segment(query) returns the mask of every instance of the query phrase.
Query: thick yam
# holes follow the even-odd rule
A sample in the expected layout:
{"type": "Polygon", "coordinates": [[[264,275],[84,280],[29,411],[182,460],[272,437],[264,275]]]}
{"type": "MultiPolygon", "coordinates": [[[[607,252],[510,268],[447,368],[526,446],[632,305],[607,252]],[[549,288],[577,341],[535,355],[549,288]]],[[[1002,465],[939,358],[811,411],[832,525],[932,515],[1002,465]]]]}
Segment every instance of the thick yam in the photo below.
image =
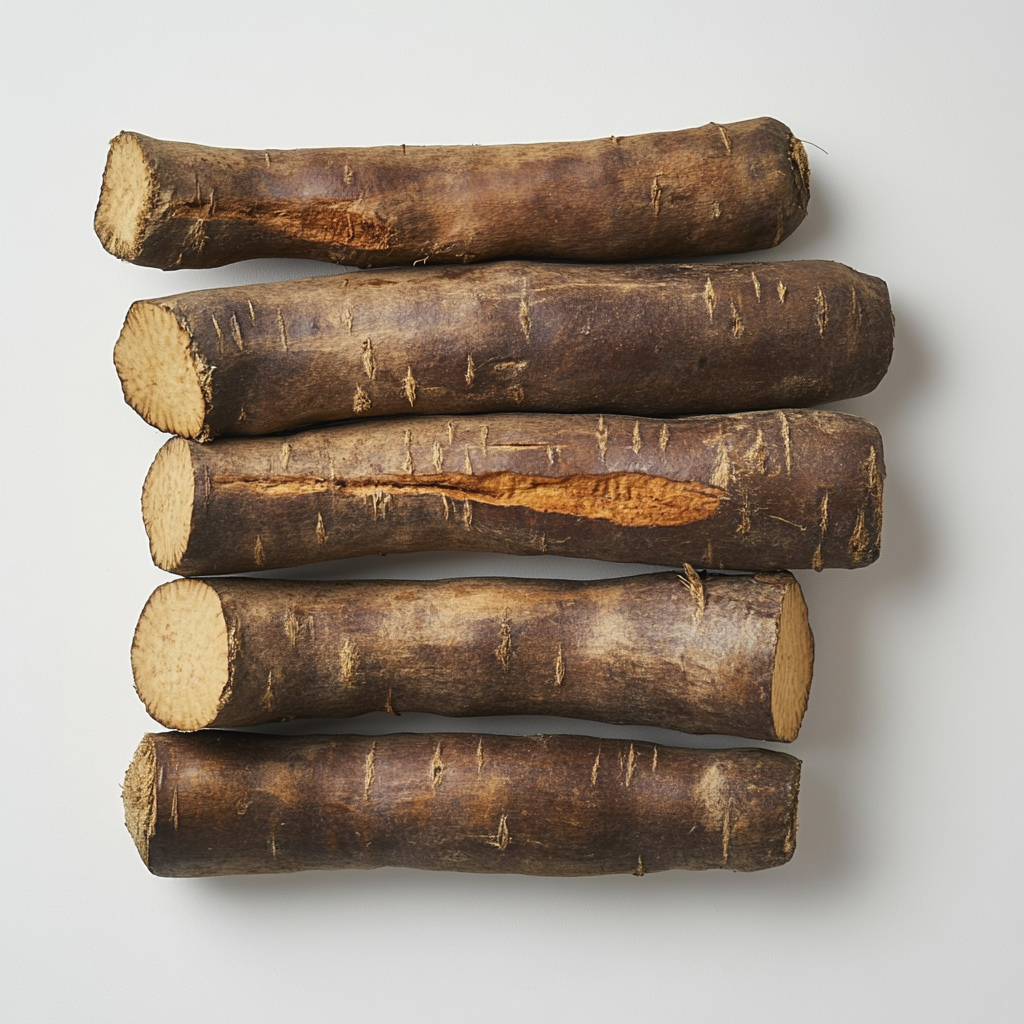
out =
{"type": "Polygon", "coordinates": [[[624,562],[760,571],[801,568],[854,567],[870,564],[879,554],[884,469],[880,436],[874,426],[859,417],[827,411],[782,410],[670,420],[584,415],[505,414],[483,417],[430,417],[368,421],[280,437],[223,439],[205,444],[173,437],[158,453],[143,488],[143,515],[155,564],[178,575],[193,576],[270,569],[367,554],[429,550],[469,550],[527,554],[547,553],[624,562]]]}
{"type": "Polygon", "coordinates": [[[463,263],[514,257],[611,261],[675,255],[723,254],[779,245],[804,219],[810,192],[806,151],[786,126],[769,117],[731,124],[583,142],[490,146],[443,146],[247,151],[157,140],[127,131],[112,140],[95,219],[95,231],[108,251],[129,262],[166,269],[211,267],[258,257],[302,257],[364,267],[424,263],[463,263]]]}
{"type": "Polygon", "coordinates": [[[886,372],[892,352],[892,315],[885,283],[829,261],[801,261],[753,264],[573,266],[516,262],[481,266],[399,269],[203,291],[134,303],[129,311],[114,354],[127,402],[154,427],[203,441],[222,434],[263,434],[320,422],[404,414],[458,414],[508,411],[617,413],[656,416],[807,406],[854,397],[872,390],[886,372]]]}
{"type": "Polygon", "coordinates": [[[422,869],[563,876],[722,868],[750,872],[788,862],[794,851],[800,762],[787,754],[767,749],[689,750],[644,743],[573,736],[426,735],[277,737],[237,733],[147,734],[127,771],[123,792],[127,825],[148,868],[156,875],[180,877],[345,868],[409,867],[422,869]]]}
{"type": "Polygon", "coordinates": [[[324,583],[226,578],[173,581],[156,590],[140,617],[131,653],[136,688],[151,715],[168,728],[194,730],[210,726],[246,726],[301,717],[347,717],[374,711],[431,713],[449,716],[541,714],[770,740],[792,741],[800,728],[811,680],[813,644],[800,587],[789,573],[749,576],[701,576],[688,565],[683,571],[592,582],[532,579],[464,579],[435,582],[369,581],[324,583]]]}

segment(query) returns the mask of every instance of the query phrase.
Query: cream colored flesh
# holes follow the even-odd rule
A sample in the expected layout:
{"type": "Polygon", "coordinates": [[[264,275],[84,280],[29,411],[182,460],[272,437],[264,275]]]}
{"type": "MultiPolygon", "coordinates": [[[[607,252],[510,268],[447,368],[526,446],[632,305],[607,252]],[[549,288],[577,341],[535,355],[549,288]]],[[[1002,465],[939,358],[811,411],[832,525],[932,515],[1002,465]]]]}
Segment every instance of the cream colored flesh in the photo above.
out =
{"type": "Polygon", "coordinates": [[[807,610],[799,585],[794,582],[786,589],[779,620],[775,664],[772,682],[772,712],[774,729],[779,740],[790,741],[797,737],[807,704],[813,669],[813,638],[809,626],[807,610]]]}
{"type": "Polygon", "coordinates": [[[121,381],[126,402],[144,419],[159,430],[192,438],[200,437],[204,428],[205,402],[199,370],[192,356],[191,338],[172,311],[156,303],[142,301],[132,304],[114,350],[114,363],[121,381]]]}
{"type": "Polygon", "coordinates": [[[146,735],[138,747],[126,772],[122,794],[126,825],[144,862],[149,865],[149,840],[155,832],[156,816],[156,758],[154,741],[150,735],[146,735]]]}
{"type": "Polygon", "coordinates": [[[156,565],[168,571],[176,571],[186,550],[190,536],[194,497],[194,479],[190,442],[177,437],[167,442],[158,453],[144,483],[142,497],[142,516],[149,538],[152,557],[156,565]]]}
{"type": "Polygon", "coordinates": [[[138,622],[132,646],[131,659],[136,688],[150,715],[166,727],[187,731],[201,729],[211,724],[228,697],[230,677],[228,632],[220,600],[214,588],[199,580],[179,580],[160,586],[149,599],[138,622]]]}
{"type": "Polygon", "coordinates": [[[141,250],[147,220],[152,210],[157,189],[156,182],[141,144],[133,134],[123,132],[111,141],[94,223],[95,230],[105,248],[118,258],[129,260],[136,258],[141,250]]]}

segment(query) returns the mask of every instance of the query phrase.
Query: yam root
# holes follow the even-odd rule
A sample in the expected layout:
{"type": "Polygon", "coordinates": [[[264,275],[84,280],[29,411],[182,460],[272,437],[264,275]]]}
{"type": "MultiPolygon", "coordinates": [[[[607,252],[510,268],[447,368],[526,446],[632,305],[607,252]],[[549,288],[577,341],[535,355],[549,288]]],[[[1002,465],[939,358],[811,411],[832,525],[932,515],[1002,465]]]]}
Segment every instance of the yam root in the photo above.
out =
{"type": "Polygon", "coordinates": [[[887,370],[892,350],[892,315],[885,283],[829,261],[798,261],[756,264],[579,266],[514,262],[481,266],[402,269],[195,292],[135,303],[128,312],[114,355],[126,400],[146,421],[165,431],[203,440],[222,434],[263,434],[326,421],[400,414],[454,414],[510,411],[619,413],[656,416],[807,406],[854,397],[873,390],[887,370]]]}
{"type": "Polygon", "coordinates": [[[256,257],[302,257],[364,267],[424,263],[464,263],[513,257],[613,261],[673,255],[723,254],[777,246],[804,220],[809,196],[809,173],[804,146],[777,120],[763,118],[731,124],[583,142],[490,146],[400,146],[363,149],[237,150],[158,140],[124,131],[111,144],[94,224],[101,242],[114,255],[134,263],[165,269],[212,267],[256,257]]]}
{"type": "Polygon", "coordinates": [[[131,656],[136,688],[151,715],[166,727],[183,730],[251,725],[300,717],[347,717],[374,711],[434,713],[449,716],[539,714],[783,741],[795,739],[805,710],[812,671],[813,643],[800,587],[790,573],[702,577],[688,565],[683,571],[591,582],[531,579],[464,579],[435,582],[371,581],[324,583],[228,578],[178,580],[161,586],[149,599],[136,630],[131,656]]]}
{"type": "Polygon", "coordinates": [[[752,871],[784,864],[794,851],[800,762],[787,754],[767,749],[695,750],[578,736],[415,735],[282,737],[212,731],[146,735],[128,769],[123,790],[126,823],[149,870],[157,875],[185,877],[324,869],[393,867],[560,876],[644,873],[680,868],[752,871]]]}
{"type": "Polygon", "coordinates": [[[857,417],[829,411],[782,410],[668,420],[596,415],[501,414],[487,417],[431,417],[371,420],[279,437],[222,439],[206,444],[174,437],[158,452],[143,489],[142,509],[154,560],[160,568],[186,576],[245,572],[369,554],[429,550],[469,550],[527,554],[547,553],[624,562],[760,571],[797,568],[856,567],[870,563],[879,555],[883,470],[881,440],[873,424],[857,417]]]}

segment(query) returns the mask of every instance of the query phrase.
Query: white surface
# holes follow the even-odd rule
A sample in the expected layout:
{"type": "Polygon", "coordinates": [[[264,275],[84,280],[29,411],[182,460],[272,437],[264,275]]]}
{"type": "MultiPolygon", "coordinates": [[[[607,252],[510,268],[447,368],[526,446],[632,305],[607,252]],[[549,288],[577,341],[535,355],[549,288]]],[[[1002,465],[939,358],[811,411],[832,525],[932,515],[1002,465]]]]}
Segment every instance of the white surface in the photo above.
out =
{"type": "MultiPolygon", "coordinates": [[[[8,7],[2,57],[6,113],[3,205],[4,835],[5,998],[10,1022],[405,1020],[533,1020],[1010,1021],[1021,995],[1021,670],[1019,646],[1021,310],[1020,6],[1010,3],[940,4],[434,3],[57,3],[8,7]],[[124,127],[167,138],[243,147],[538,141],[629,134],[768,114],[780,118],[813,147],[811,215],[777,256],[833,258],[888,280],[899,325],[893,369],[875,394],[841,406],[874,419],[886,440],[886,519],[881,562],[857,573],[802,574],[818,645],[817,673],[803,732],[790,749],[805,760],[798,847],[790,866],[750,876],[717,872],[574,880],[384,871],[182,881],[149,877],[121,823],[119,783],[136,742],[152,724],[132,692],[128,650],[138,610],[164,575],[151,566],[138,508],[139,485],[162,438],[123,406],[110,350],[133,298],[329,270],[319,265],[281,262],[172,274],[120,264],[104,253],[90,229],[108,139],[124,127]]],[[[431,555],[358,560],[338,574],[428,576],[486,573],[605,576],[629,568],[564,560],[431,555]]],[[[563,721],[485,721],[487,729],[654,735],[563,721]]],[[[391,720],[361,719],[355,729],[386,731],[391,720]]],[[[404,729],[449,724],[406,715],[404,729]]]]}

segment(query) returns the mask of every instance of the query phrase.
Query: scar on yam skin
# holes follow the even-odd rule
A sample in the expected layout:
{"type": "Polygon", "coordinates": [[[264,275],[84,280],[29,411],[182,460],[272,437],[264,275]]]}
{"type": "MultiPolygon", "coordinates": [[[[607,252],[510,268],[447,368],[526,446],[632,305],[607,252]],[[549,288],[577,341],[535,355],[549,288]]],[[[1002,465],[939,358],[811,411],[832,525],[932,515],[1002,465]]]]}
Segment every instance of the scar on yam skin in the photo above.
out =
{"type": "Polygon", "coordinates": [[[500,414],[486,417],[426,417],[367,421],[278,437],[222,439],[206,444],[174,438],[159,451],[143,488],[143,515],[156,565],[184,576],[223,574],[293,566],[373,553],[431,550],[471,550],[526,554],[549,553],[614,561],[752,571],[865,566],[877,558],[880,544],[883,468],[881,440],[875,427],[859,417],[827,411],[782,410],[667,420],[598,415],[500,414]]]}
{"type": "Polygon", "coordinates": [[[348,149],[238,150],[159,140],[123,131],[111,143],[93,227],[104,246],[122,260],[164,269],[212,267],[256,257],[310,258],[363,267],[470,262],[516,257],[608,262],[665,256],[733,253],[776,246],[806,217],[810,175],[804,148],[785,125],[768,117],[738,123],[590,141],[490,146],[402,146],[348,149]]]}

